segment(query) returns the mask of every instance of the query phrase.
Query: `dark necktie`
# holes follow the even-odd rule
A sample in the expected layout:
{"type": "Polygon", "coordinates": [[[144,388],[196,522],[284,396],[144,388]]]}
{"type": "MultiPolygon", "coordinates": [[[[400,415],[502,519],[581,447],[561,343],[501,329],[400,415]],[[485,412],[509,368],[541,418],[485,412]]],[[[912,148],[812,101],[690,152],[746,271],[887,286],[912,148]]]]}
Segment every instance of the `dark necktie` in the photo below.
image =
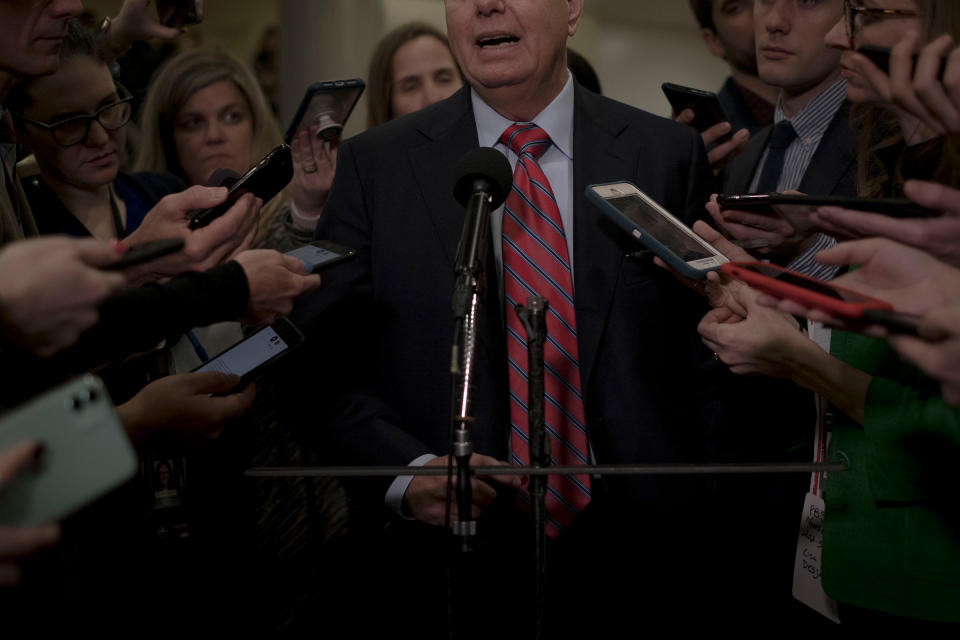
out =
{"type": "MultiPolygon", "coordinates": [[[[527,404],[527,348],[526,335],[512,308],[518,303],[526,303],[527,296],[540,295],[550,303],[546,319],[547,337],[545,348],[545,423],[551,442],[551,463],[555,465],[584,465],[589,463],[589,451],[582,400],[572,274],[562,220],[552,189],[536,159],[552,145],[549,136],[535,124],[513,124],[499,139],[518,156],[512,190],[505,203],[502,236],[504,289],[506,305],[507,342],[511,429],[511,463],[521,465],[530,464],[527,404]]],[[[548,535],[555,537],[591,500],[591,484],[589,474],[574,476],[549,476],[546,502],[548,535]]]]}
{"type": "Polygon", "coordinates": [[[783,120],[774,126],[768,145],[768,152],[757,187],[757,193],[771,193],[777,191],[780,178],[783,172],[786,152],[791,143],[797,138],[797,133],[788,120],[783,120]]]}

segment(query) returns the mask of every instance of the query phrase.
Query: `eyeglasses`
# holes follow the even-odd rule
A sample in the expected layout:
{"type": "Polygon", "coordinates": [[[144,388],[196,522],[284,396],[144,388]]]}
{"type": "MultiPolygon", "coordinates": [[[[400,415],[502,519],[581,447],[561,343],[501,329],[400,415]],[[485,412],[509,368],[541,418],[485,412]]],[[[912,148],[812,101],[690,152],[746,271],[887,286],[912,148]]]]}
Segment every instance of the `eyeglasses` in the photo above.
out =
{"type": "Polygon", "coordinates": [[[88,137],[92,124],[95,120],[107,131],[113,131],[122,127],[130,120],[132,108],[130,103],[134,98],[124,89],[118,86],[118,91],[122,97],[118,100],[102,107],[93,114],[75,116],[50,124],[33,120],[19,113],[13,113],[14,116],[25,122],[49,131],[60,146],[67,147],[84,142],[88,137]]]}
{"type": "Polygon", "coordinates": [[[874,8],[854,5],[851,0],[844,0],[844,12],[846,31],[849,40],[852,45],[855,34],[861,30],[865,24],[869,24],[866,20],[871,17],[873,21],[887,17],[916,17],[920,15],[918,11],[907,9],[892,9],[874,8]]]}

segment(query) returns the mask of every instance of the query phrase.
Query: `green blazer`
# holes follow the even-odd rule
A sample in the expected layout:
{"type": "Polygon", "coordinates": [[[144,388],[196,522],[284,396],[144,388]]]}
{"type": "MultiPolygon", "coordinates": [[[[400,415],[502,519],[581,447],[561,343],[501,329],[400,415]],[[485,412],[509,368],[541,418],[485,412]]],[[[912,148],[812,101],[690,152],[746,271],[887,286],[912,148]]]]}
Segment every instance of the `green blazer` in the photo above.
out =
{"type": "Polygon", "coordinates": [[[824,524],[823,581],[826,592],[839,601],[896,615],[937,621],[960,622],[960,415],[960,410],[944,404],[937,384],[898,358],[886,342],[836,330],[832,335],[831,354],[874,376],[867,395],[863,428],[840,413],[834,419],[830,445],[831,457],[848,463],[848,471],[831,474],[826,483],[826,515],[824,524]]]}

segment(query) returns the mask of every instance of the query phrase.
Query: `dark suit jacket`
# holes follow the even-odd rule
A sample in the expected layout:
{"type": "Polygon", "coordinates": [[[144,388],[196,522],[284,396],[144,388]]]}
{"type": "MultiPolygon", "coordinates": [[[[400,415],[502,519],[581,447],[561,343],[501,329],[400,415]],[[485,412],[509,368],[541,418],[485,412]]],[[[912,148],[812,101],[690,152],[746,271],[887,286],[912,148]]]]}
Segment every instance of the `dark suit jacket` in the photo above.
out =
{"type": "MultiPolygon", "coordinates": [[[[837,112],[832,120],[811,160],[798,190],[809,195],[826,195],[857,196],[857,182],[853,135],[849,123],[850,112],[849,105],[846,101],[837,112]]],[[[722,175],[723,192],[734,194],[747,193],[770,138],[772,127],[767,127],[755,135],[749,142],[744,152],[733,161],[722,175]]]]}
{"type": "MultiPolygon", "coordinates": [[[[346,141],[340,147],[335,181],[316,235],[358,249],[357,258],[326,273],[322,288],[299,301],[293,317],[315,346],[303,371],[306,384],[298,395],[312,404],[309,421],[314,425],[319,386],[328,391],[324,451],[339,464],[406,464],[424,453],[446,454],[449,439],[451,385],[449,372],[455,256],[465,212],[452,195],[458,160],[479,144],[468,89],[447,100],[346,141]],[[322,370],[334,374],[320,386],[313,377],[322,370]]],[[[599,463],[695,461],[705,458],[709,426],[700,414],[716,364],[694,330],[705,309],[699,299],[648,260],[625,257],[639,247],[582,196],[588,184],[628,179],[688,223],[701,215],[713,181],[699,135],[693,130],[577,88],[575,96],[574,153],[574,275],[582,385],[591,444],[599,463]]],[[[472,434],[475,451],[505,459],[508,437],[506,362],[501,295],[493,281],[481,321],[472,434]]],[[[633,496],[652,501],[676,499],[675,480],[628,482],[633,496]]],[[[386,483],[380,482],[369,496],[382,501],[386,483]]],[[[491,258],[486,272],[496,274],[491,258]]]]}

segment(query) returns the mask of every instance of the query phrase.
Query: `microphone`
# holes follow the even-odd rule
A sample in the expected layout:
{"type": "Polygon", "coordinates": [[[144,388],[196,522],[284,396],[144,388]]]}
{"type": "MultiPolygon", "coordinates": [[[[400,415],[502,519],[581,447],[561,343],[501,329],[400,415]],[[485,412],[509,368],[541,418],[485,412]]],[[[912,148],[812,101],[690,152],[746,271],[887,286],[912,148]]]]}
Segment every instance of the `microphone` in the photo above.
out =
{"type": "Polygon", "coordinates": [[[465,155],[458,164],[454,195],[460,204],[467,208],[457,254],[455,272],[458,280],[453,300],[454,318],[465,317],[476,281],[480,281],[489,242],[489,214],[504,203],[512,187],[512,171],[509,163],[504,155],[491,147],[480,147],[465,155]]]}

